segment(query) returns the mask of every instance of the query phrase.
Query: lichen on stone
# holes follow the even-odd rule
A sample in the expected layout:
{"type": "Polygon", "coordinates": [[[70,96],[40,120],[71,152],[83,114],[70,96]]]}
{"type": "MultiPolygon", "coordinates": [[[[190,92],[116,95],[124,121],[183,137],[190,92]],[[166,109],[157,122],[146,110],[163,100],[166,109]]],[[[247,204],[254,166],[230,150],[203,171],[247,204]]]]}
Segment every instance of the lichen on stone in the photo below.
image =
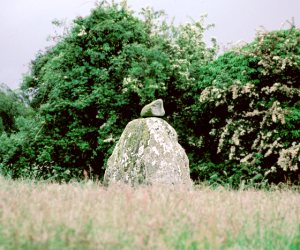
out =
{"type": "Polygon", "coordinates": [[[162,99],[158,99],[143,107],[143,109],[141,111],[141,117],[163,117],[165,114],[165,112],[162,99]]]}
{"type": "Polygon", "coordinates": [[[179,144],[177,140],[177,133],[167,122],[160,118],[140,118],[132,121],[127,125],[120,138],[110,158],[109,158],[107,167],[104,178],[104,182],[108,184],[112,182],[124,182],[132,185],[143,184],[152,184],[156,183],[165,184],[191,184],[189,173],[189,164],[188,159],[184,150],[179,144]]]}

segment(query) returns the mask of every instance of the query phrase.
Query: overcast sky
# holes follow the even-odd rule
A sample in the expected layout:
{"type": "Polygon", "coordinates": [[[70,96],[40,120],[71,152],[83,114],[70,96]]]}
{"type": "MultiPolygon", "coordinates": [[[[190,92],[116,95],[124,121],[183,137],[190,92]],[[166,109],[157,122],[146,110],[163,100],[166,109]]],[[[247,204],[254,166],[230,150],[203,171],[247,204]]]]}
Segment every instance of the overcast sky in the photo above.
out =
{"type": "MultiPolygon", "coordinates": [[[[34,59],[37,52],[50,45],[47,41],[47,37],[55,32],[51,21],[55,19],[65,19],[69,21],[73,20],[76,16],[85,16],[89,14],[91,9],[95,7],[95,0],[0,0],[0,29],[1,33],[0,46],[0,82],[4,83],[14,89],[19,87],[22,75],[27,72],[30,61],[34,59]]],[[[289,27],[285,21],[290,20],[294,17],[296,26],[299,27],[300,21],[300,0],[183,0],[128,0],[128,4],[133,10],[137,11],[146,6],[151,6],[158,10],[162,9],[171,17],[175,17],[175,22],[180,23],[187,22],[191,16],[195,20],[204,14],[208,15],[206,23],[214,23],[215,27],[206,35],[216,37],[221,47],[231,43],[242,41],[248,42],[253,39],[257,29],[261,26],[268,30],[280,29],[289,27]]]]}

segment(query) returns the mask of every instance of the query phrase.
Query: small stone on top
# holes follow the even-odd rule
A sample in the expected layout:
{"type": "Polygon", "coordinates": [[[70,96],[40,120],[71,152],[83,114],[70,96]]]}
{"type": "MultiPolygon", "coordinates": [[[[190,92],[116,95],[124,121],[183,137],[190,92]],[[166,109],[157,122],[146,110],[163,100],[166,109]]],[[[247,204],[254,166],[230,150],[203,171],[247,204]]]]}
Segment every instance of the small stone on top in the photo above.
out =
{"type": "Polygon", "coordinates": [[[141,111],[141,117],[163,117],[165,115],[165,111],[163,105],[163,101],[162,99],[158,99],[143,107],[143,109],[141,111]]]}

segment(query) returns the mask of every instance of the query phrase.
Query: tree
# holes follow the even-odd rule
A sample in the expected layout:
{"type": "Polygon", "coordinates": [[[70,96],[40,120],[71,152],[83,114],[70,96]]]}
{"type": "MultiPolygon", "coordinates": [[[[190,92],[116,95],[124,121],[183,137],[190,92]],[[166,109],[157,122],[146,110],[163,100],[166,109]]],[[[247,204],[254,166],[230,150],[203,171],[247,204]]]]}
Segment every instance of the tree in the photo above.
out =
{"type": "MultiPolygon", "coordinates": [[[[29,144],[12,157],[8,157],[5,164],[10,166],[14,176],[18,177],[31,171],[20,171],[20,168],[37,168],[38,176],[43,178],[68,179],[82,176],[82,171],[88,171],[91,175],[102,177],[107,159],[126,124],[131,120],[138,117],[141,108],[144,104],[157,98],[164,98],[169,121],[184,134],[187,111],[194,95],[190,92],[199,77],[197,67],[211,61],[215,53],[215,49],[208,50],[203,42],[203,35],[204,29],[201,21],[176,28],[166,23],[158,12],[148,9],[143,10],[145,19],[141,20],[136,17],[129,10],[118,5],[109,6],[103,4],[92,11],[91,15],[85,18],[77,18],[67,34],[61,38],[55,46],[40,54],[32,63],[31,71],[24,79],[22,89],[29,94],[31,99],[30,104],[37,114],[35,119],[40,128],[35,127],[34,131],[39,134],[29,144]]],[[[28,138],[32,138],[32,132],[27,132],[28,138]]]]}

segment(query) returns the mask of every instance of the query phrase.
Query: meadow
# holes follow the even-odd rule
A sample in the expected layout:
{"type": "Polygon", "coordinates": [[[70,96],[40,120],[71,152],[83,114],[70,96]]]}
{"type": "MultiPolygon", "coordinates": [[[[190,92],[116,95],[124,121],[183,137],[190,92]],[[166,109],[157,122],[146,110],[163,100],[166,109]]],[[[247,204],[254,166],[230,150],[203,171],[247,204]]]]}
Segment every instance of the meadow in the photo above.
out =
{"type": "Polygon", "coordinates": [[[63,184],[26,181],[14,181],[0,178],[0,249],[141,249],[293,249],[300,249],[300,196],[299,191],[291,189],[281,189],[269,191],[255,190],[233,190],[200,186],[190,189],[183,187],[167,187],[159,186],[132,188],[125,185],[113,185],[109,187],[104,187],[98,183],[88,182],[63,184]]]}

